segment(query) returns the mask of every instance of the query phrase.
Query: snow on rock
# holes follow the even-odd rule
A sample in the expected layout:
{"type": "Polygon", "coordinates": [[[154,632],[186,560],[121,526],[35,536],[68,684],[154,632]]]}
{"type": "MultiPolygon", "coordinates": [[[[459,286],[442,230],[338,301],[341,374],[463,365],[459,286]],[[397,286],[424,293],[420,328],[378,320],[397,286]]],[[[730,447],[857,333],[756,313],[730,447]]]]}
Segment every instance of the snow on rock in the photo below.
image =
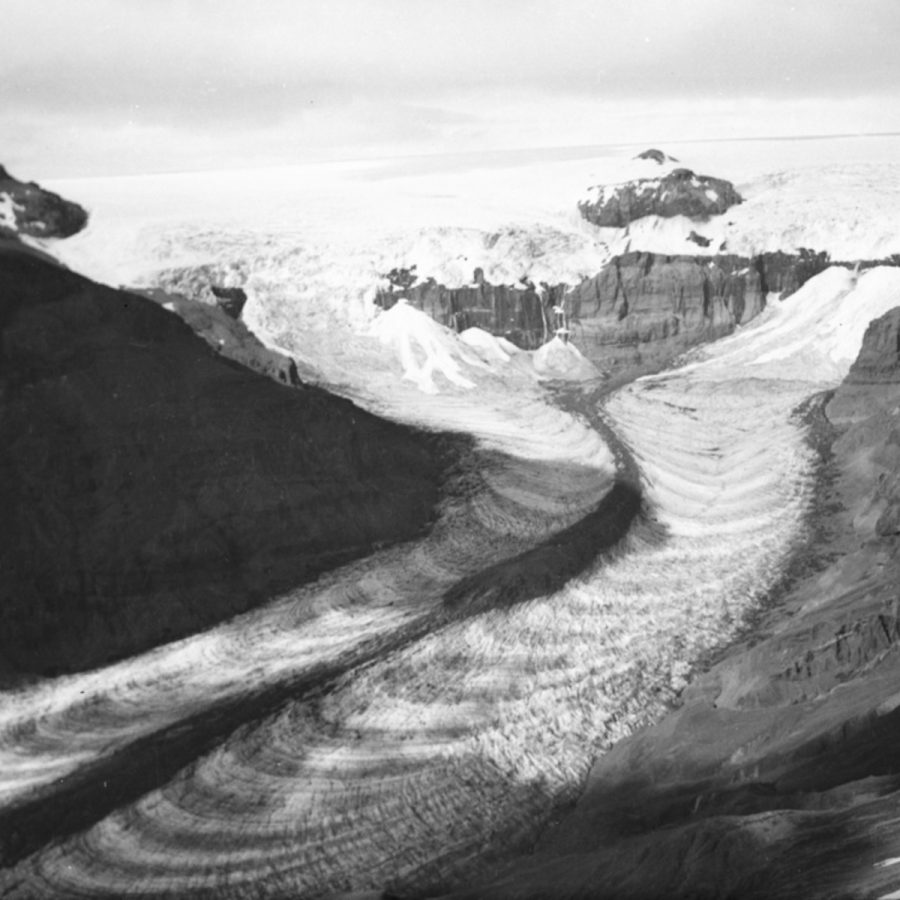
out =
{"type": "Polygon", "coordinates": [[[23,182],[12,176],[4,167],[0,165],[0,227],[28,240],[52,239],[69,237],[83,229],[88,219],[87,213],[82,207],[42,187],[34,182],[23,182]]]}
{"type": "Polygon", "coordinates": [[[711,243],[706,247],[698,247],[689,237],[697,224],[686,216],[665,217],[650,214],[630,222],[627,227],[597,229],[613,255],[635,249],[665,254],[711,254],[722,251],[751,257],[764,252],[796,252],[802,248],[826,252],[835,260],[881,259],[900,252],[900,164],[882,162],[843,164],[782,170],[756,175],[738,186],[744,202],[705,222],[702,233],[711,243]]]}
{"type": "Polygon", "coordinates": [[[511,352],[507,347],[512,347],[517,351],[514,345],[504,339],[495,337],[485,330],[475,327],[470,327],[459,334],[459,338],[483,358],[502,364],[509,363],[511,356],[511,352]]]}
{"type": "Polygon", "coordinates": [[[372,332],[384,346],[390,348],[400,362],[404,378],[413,382],[422,391],[428,393],[438,393],[439,388],[434,376],[442,376],[453,385],[469,389],[474,388],[476,384],[463,374],[463,365],[485,367],[481,360],[469,353],[457,336],[402,299],[390,309],[382,313],[373,321],[372,332]]]}
{"type": "Polygon", "coordinates": [[[588,190],[588,197],[578,204],[579,211],[590,222],[601,227],[626,227],[631,222],[649,215],[666,217],[679,216],[705,220],[714,215],[723,213],[731,207],[742,202],[742,198],[729,181],[704,175],[698,175],[686,168],[677,168],[660,177],[638,179],[620,184],[598,185],[588,190]]]}
{"type": "Polygon", "coordinates": [[[578,381],[596,378],[600,374],[594,365],[585,358],[573,343],[563,341],[558,335],[532,353],[535,369],[543,378],[578,381]]]}

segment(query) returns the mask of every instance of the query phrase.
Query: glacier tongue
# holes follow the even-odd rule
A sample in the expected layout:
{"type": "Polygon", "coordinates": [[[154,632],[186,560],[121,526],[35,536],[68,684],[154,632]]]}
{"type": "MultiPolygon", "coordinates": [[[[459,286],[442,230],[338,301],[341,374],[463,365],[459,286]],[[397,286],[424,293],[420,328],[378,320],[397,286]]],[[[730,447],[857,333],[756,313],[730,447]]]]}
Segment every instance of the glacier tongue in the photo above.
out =
{"type": "MultiPolygon", "coordinates": [[[[570,278],[609,255],[605,238],[550,204],[547,184],[530,171],[466,178],[356,180],[344,169],[328,169],[325,187],[346,190],[334,204],[314,177],[298,179],[263,232],[250,227],[251,212],[231,227],[142,225],[121,238],[122,257],[106,264],[102,225],[74,240],[70,260],[101,267],[116,281],[138,277],[177,288],[193,266],[238,267],[250,296],[248,318],[263,338],[303,360],[322,382],[373,410],[427,427],[474,433],[484,454],[478,491],[452,501],[429,538],[387,551],[211,632],[114,666],[22,691],[0,705],[0,786],[8,798],[25,797],[159,729],[188,722],[211,703],[245,695],[249,688],[288,682],[374,642],[384,652],[344,671],[320,697],[294,699],[236,734],[162,786],[72,838],[58,841],[1,876],[11,896],[182,893],[307,895],[390,886],[400,891],[436,889],[485,866],[485,857],[531,838],[555,803],[572,799],[596,754],[662,713],[701,654],[733,636],[743,616],[776,581],[803,529],[815,460],[794,413],[798,405],[845,375],[869,319],[899,302],[896,270],[827,271],[728,339],[695,353],[680,369],[637,380],[604,401],[604,410],[638,463],[648,519],[628,537],[626,554],[599,562],[563,587],[389,643],[440,604],[447,588],[581,519],[611,489],[614,451],[600,438],[601,414],[589,405],[569,413],[550,404],[535,378],[581,364],[571,346],[553,343],[531,361],[483,335],[454,336],[402,304],[380,315],[369,301],[373,277],[431,253],[460,278],[474,266],[518,266],[570,278]],[[524,192],[505,207],[495,197],[517,185],[524,192]]],[[[796,215],[761,183],[725,236],[759,247],[821,236],[813,213],[832,201],[801,176],[783,181],[809,200],[796,215]]],[[[879,204],[873,170],[843,169],[845,180],[836,209],[876,213],[874,226],[835,236],[834,248],[894,248],[896,216],[879,204]]],[[[246,186],[168,177],[180,205],[214,187],[248,199],[246,186]]],[[[554,171],[576,196],[573,168],[554,171]]]]}

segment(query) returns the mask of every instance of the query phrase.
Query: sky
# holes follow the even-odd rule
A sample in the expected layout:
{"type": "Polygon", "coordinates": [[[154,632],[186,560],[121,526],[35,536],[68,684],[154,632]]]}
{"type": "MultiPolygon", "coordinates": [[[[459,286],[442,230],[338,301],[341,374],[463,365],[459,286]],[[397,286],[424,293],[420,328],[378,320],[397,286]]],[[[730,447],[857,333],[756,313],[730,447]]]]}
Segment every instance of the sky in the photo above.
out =
{"type": "Polygon", "coordinates": [[[900,0],[444,0],[0,0],[0,162],[23,179],[282,165],[296,162],[491,150],[794,135],[900,132],[900,0]]]}

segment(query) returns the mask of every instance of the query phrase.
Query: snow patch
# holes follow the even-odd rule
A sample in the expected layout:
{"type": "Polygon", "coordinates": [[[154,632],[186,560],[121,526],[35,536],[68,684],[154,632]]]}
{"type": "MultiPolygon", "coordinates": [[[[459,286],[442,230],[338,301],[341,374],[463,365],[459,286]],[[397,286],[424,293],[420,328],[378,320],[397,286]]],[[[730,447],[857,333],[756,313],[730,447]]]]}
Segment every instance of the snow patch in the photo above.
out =
{"type": "Polygon", "coordinates": [[[588,380],[599,376],[599,372],[581,353],[572,343],[564,341],[558,335],[536,350],[533,355],[534,366],[539,375],[547,379],[578,380],[588,380]]]}
{"type": "Polygon", "coordinates": [[[499,339],[482,329],[475,327],[471,327],[461,332],[458,337],[483,358],[490,361],[505,364],[510,361],[511,352],[502,345],[515,346],[504,339],[499,339]]]}
{"type": "Polygon", "coordinates": [[[412,382],[424,393],[437,394],[439,390],[435,377],[440,375],[453,385],[467,389],[475,388],[475,383],[463,375],[463,364],[485,367],[483,362],[469,352],[456,335],[433,320],[426,314],[409,305],[405,299],[401,299],[390,309],[377,316],[372,326],[372,334],[395,355],[403,370],[403,378],[412,382]]]}

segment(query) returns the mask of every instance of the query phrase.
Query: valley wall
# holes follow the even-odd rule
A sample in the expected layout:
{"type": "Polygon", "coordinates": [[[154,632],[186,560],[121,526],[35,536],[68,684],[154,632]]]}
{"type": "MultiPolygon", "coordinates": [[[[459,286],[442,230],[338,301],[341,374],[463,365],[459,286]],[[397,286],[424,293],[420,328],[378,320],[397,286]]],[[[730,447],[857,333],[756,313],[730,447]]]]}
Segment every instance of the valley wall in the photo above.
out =
{"type": "Polygon", "coordinates": [[[697,256],[674,256],[634,251],[614,258],[596,275],[576,285],[535,285],[527,280],[515,285],[496,285],[486,282],[480,270],[475,271],[472,284],[451,289],[428,278],[418,281],[410,270],[394,271],[391,286],[378,292],[375,303],[388,309],[402,297],[444,325],[459,331],[475,326],[508,339],[527,350],[538,347],[555,332],[553,307],[563,308],[574,342],[596,364],[605,370],[658,367],[690,347],[724,336],[761,313],[771,292],[787,296],[830,264],[827,255],[804,251],[798,254],[768,253],[752,258],[733,255],[697,256]]]}

